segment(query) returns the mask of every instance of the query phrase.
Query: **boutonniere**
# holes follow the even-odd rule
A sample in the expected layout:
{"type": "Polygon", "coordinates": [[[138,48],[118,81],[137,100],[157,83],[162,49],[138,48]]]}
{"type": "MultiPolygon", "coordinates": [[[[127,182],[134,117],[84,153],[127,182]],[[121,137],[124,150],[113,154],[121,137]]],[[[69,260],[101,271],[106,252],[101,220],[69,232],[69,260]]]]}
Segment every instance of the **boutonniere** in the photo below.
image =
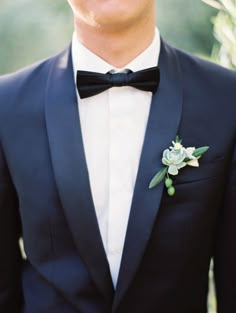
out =
{"type": "Polygon", "coordinates": [[[198,148],[192,147],[185,148],[182,144],[182,140],[177,136],[175,140],[176,141],[172,141],[172,146],[169,147],[169,149],[164,150],[163,154],[162,159],[163,168],[154,176],[150,183],[149,187],[150,189],[158,185],[161,181],[165,179],[165,184],[168,194],[172,197],[175,193],[175,189],[173,185],[173,179],[169,176],[175,176],[179,174],[180,169],[181,169],[188,165],[188,166],[199,167],[199,160],[202,155],[207,152],[210,147],[206,146],[198,148]]]}

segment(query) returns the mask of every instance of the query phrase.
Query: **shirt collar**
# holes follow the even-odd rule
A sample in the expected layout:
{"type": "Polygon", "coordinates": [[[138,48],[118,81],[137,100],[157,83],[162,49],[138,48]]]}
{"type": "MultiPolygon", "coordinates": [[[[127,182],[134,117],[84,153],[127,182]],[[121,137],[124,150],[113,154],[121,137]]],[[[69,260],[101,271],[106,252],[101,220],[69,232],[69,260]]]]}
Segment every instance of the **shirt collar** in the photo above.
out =
{"type": "Polygon", "coordinates": [[[156,66],[158,63],[160,52],[161,41],[159,31],[156,27],[154,38],[151,44],[139,55],[123,68],[116,68],[95,54],[87,48],[78,40],[75,31],[72,39],[72,58],[75,77],[77,70],[91,71],[102,73],[107,73],[108,71],[115,70],[115,72],[124,70],[125,69],[129,69],[133,71],[137,71],[156,66]]]}

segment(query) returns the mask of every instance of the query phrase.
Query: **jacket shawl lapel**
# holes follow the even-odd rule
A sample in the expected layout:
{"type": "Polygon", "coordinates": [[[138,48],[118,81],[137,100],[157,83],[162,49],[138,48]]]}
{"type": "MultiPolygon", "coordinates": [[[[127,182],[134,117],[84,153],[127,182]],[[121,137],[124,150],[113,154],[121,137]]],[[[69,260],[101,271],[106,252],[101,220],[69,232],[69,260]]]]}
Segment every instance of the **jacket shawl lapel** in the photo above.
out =
{"type": "Polygon", "coordinates": [[[53,59],[48,79],[45,103],[46,124],[48,133],[49,143],[55,178],[65,215],[73,236],[74,242],[83,261],[87,267],[95,284],[109,303],[111,303],[114,292],[108,263],[100,234],[91,192],[88,173],[83,145],[74,78],[71,53],[69,48],[64,53],[53,59]]]}

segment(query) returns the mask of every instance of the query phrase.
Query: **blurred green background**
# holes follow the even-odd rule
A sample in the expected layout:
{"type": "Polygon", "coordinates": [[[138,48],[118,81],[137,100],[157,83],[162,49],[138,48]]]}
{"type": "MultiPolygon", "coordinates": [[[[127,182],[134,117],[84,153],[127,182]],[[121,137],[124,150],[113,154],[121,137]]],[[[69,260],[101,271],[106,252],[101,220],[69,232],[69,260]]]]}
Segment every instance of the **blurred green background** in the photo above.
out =
{"type": "MultiPolygon", "coordinates": [[[[31,63],[39,59],[44,58],[58,51],[67,45],[70,41],[73,28],[73,21],[71,11],[66,0],[42,0],[38,1],[32,0],[20,0],[14,1],[4,0],[0,0],[0,74],[13,71],[21,67],[31,63]]],[[[211,16],[215,14],[216,10],[211,8],[199,0],[156,0],[157,16],[157,23],[159,27],[163,38],[170,43],[185,50],[207,57],[211,55],[214,38],[212,32],[212,24],[210,20],[211,16]]]]}

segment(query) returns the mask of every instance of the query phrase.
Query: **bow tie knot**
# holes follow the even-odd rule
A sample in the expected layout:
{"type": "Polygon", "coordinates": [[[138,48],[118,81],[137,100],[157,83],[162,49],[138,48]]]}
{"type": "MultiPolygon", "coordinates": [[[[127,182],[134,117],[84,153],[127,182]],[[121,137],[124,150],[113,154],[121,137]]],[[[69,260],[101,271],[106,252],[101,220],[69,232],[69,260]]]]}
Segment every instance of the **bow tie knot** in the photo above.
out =
{"type": "Polygon", "coordinates": [[[109,77],[111,82],[111,85],[114,87],[120,87],[127,86],[129,82],[129,78],[128,74],[130,73],[113,73],[115,74],[109,73],[109,77]]]}
{"type": "Polygon", "coordinates": [[[108,89],[114,87],[120,87],[127,86],[136,88],[143,91],[149,91],[154,93],[157,89],[159,84],[160,78],[160,72],[158,66],[150,68],[135,72],[128,70],[125,72],[117,73],[113,73],[109,72],[106,74],[84,71],[77,71],[77,88],[81,99],[93,96],[99,94],[108,89]]]}

